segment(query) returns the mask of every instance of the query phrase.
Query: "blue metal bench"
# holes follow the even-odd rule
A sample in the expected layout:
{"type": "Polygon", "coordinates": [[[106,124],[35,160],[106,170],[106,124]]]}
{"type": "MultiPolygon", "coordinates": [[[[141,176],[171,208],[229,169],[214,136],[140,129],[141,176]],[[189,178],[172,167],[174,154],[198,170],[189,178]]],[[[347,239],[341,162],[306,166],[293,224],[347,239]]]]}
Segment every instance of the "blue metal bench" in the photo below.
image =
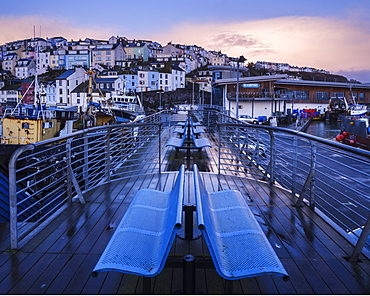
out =
{"type": "Polygon", "coordinates": [[[216,269],[220,276],[228,280],[234,280],[266,274],[275,274],[281,276],[286,281],[290,278],[248,206],[240,192],[233,190],[228,190],[210,193],[205,189],[196,164],[193,168],[194,177],[196,204],[196,208],[198,223],[198,228],[202,231],[216,269]]]}
{"type": "Polygon", "coordinates": [[[185,126],[179,126],[175,127],[175,128],[173,132],[179,134],[180,136],[180,138],[187,133],[187,125],[183,125],[185,126]]]}
{"type": "Polygon", "coordinates": [[[164,192],[155,190],[143,189],[138,191],[96,265],[93,271],[94,276],[97,272],[108,271],[115,271],[147,277],[153,277],[160,273],[163,268],[166,261],[177,231],[181,227],[184,186],[185,166],[182,164],[173,188],[170,192],[164,192]]]}
{"type": "Polygon", "coordinates": [[[175,137],[171,137],[166,144],[166,148],[168,146],[172,146],[176,148],[177,150],[182,147],[183,147],[186,139],[186,137],[185,135],[180,138],[175,137]]]}
{"type": "Polygon", "coordinates": [[[196,136],[192,131],[190,135],[194,145],[194,147],[200,149],[206,147],[212,147],[208,139],[206,138],[196,138],[196,136]]]}

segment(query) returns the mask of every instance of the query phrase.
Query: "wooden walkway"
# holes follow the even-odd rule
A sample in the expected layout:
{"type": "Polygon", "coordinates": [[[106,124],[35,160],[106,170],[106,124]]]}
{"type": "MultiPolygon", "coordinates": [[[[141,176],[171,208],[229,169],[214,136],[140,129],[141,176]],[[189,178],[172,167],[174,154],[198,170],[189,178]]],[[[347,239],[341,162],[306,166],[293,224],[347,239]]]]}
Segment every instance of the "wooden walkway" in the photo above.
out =
{"type": "MultiPolygon", "coordinates": [[[[0,294],[142,294],[143,281],[141,277],[114,272],[104,272],[95,277],[91,277],[91,272],[135,194],[140,188],[147,188],[168,191],[172,188],[176,172],[165,172],[160,175],[156,174],[129,178],[125,180],[102,186],[86,195],[87,205],[75,203],[18,251],[10,251],[6,247],[8,240],[8,225],[0,224],[0,294]]],[[[217,151],[207,148],[201,160],[197,158],[195,150],[192,160],[201,162],[203,166],[202,176],[208,191],[235,189],[242,193],[290,276],[290,282],[284,282],[281,277],[268,275],[240,280],[234,282],[234,294],[370,294],[370,260],[361,256],[361,262],[347,262],[343,257],[351,254],[353,247],[332,228],[306,206],[299,208],[292,207],[291,195],[278,187],[272,187],[263,181],[239,176],[216,176],[213,159],[217,159],[217,151]]],[[[200,294],[223,294],[225,283],[213,268],[207,248],[202,237],[189,241],[177,237],[163,272],[152,280],[152,290],[154,294],[182,294],[182,259],[184,255],[191,254],[196,257],[196,291],[200,294]]],[[[186,177],[185,195],[187,203],[194,203],[192,172],[187,172],[186,177]]],[[[173,157],[173,152],[170,148],[166,153],[166,159],[173,157]]],[[[163,164],[169,168],[174,162],[167,162],[163,164]]],[[[182,156],[172,161],[185,161],[182,156]]]]}

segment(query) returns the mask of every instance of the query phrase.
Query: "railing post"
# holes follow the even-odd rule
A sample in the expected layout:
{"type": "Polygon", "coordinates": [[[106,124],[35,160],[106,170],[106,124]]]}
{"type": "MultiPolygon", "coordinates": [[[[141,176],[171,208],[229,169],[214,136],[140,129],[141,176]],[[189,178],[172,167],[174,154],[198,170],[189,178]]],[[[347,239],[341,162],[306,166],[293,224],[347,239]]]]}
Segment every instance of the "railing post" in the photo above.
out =
{"type": "Polygon", "coordinates": [[[275,144],[275,138],[274,134],[272,130],[269,130],[270,138],[270,157],[269,170],[270,178],[269,182],[271,186],[272,185],[274,184],[274,178],[275,154],[274,150],[275,144]]]}
{"type": "Polygon", "coordinates": [[[362,230],[361,234],[356,244],[355,248],[353,252],[349,258],[348,261],[356,261],[358,260],[366,241],[370,234],[370,215],[369,215],[365,225],[362,230]]]}
{"type": "Polygon", "coordinates": [[[18,229],[17,225],[18,223],[17,200],[17,193],[16,166],[17,160],[20,155],[26,151],[33,150],[35,145],[29,144],[31,145],[22,146],[15,151],[11,156],[9,162],[9,194],[10,228],[10,241],[11,249],[18,249],[18,229]]]}
{"type": "Polygon", "coordinates": [[[222,144],[221,143],[222,139],[221,130],[221,126],[222,125],[218,124],[218,174],[220,177],[221,171],[221,148],[222,144]]]}
{"type": "Polygon", "coordinates": [[[111,169],[110,148],[110,140],[111,136],[112,128],[109,128],[107,131],[105,139],[105,161],[105,178],[108,183],[110,180],[111,173],[111,169]]]}
{"type": "MultiPolygon", "coordinates": [[[[159,174],[161,174],[162,157],[161,150],[161,137],[162,127],[162,123],[160,123],[159,126],[159,135],[158,139],[159,137],[158,144],[158,150],[159,166],[159,174]]],[[[155,127],[156,126],[153,126],[153,131],[155,127]]]]}
{"type": "MultiPolygon", "coordinates": [[[[85,201],[81,190],[75,175],[73,171],[72,164],[71,159],[72,161],[71,148],[71,143],[73,139],[74,138],[69,138],[66,142],[67,157],[66,162],[67,160],[67,170],[68,174],[67,175],[68,185],[67,185],[71,192],[71,183],[74,186],[78,196],[79,200],[81,204],[85,204],[86,203],[85,201]]],[[[70,201],[71,203],[71,198],[70,201]]]]}
{"type": "Polygon", "coordinates": [[[294,197],[296,193],[297,179],[296,181],[298,161],[297,160],[298,143],[297,138],[295,135],[293,138],[293,159],[292,166],[293,164],[292,173],[292,194],[294,197]]]}
{"type": "Polygon", "coordinates": [[[310,142],[312,143],[311,158],[311,166],[310,170],[312,171],[312,176],[310,184],[310,207],[314,212],[316,202],[315,197],[315,183],[316,167],[317,147],[315,143],[314,142],[310,142]]]}
{"type": "Polygon", "coordinates": [[[297,201],[295,205],[293,206],[300,207],[302,203],[308,187],[310,187],[310,197],[309,206],[314,212],[315,206],[315,196],[314,198],[315,187],[314,183],[315,179],[316,158],[316,145],[312,142],[310,171],[307,177],[304,185],[297,201]]]}
{"type": "Polygon", "coordinates": [[[89,163],[88,159],[89,153],[89,147],[88,133],[84,133],[83,136],[83,179],[85,183],[85,190],[89,189],[90,185],[89,174],[89,163]]]}

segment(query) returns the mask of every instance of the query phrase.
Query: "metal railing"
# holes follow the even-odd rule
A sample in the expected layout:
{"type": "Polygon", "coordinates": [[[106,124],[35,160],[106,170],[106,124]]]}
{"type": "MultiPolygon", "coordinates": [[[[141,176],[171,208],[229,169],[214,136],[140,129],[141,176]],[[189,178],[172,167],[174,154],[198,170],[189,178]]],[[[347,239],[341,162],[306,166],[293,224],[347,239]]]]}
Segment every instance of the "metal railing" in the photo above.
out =
{"type": "Polygon", "coordinates": [[[219,173],[236,175],[242,172],[256,178],[265,180],[272,184],[278,185],[290,191],[296,199],[295,206],[301,206],[304,202],[356,245],[355,250],[349,259],[352,261],[357,260],[364,246],[370,250],[369,238],[370,230],[370,185],[369,181],[370,169],[370,152],[293,130],[283,128],[246,124],[228,116],[219,114],[218,118],[219,156],[219,173]]]}
{"type": "MultiPolygon", "coordinates": [[[[199,108],[192,111],[197,118],[202,120],[208,131],[214,133],[217,139],[219,156],[218,162],[219,174],[237,174],[267,181],[272,185],[283,187],[292,194],[296,207],[305,203],[324,218],[356,245],[355,250],[350,259],[356,261],[365,245],[369,249],[369,244],[366,240],[370,232],[370,186],[368,179],[370,172],[370,152],[362,150],[292,130],[275,127],[245,124],[222,113],[199,108]]],[[[112,181],[144,174],[160,173],[165,139],[168,133],[162,133],[162,128],[172,115],[159,113],[134,123],[99,127],[83,130],[68,136],[21,147],[13,154],[9,165],[11,244],[12,249],[18,248],[18,241],[29,236],[35,228],[41,228],[62,211],[74,200],[84,203],[84,193],[112,181]]]]}
{"type": "Polygon", "coordinates": [[[13,154],[9,162],[9,197],[11,248],[17,250],[19,241],[25,238],[29,239],[34,231],[43,227],[76,199],[85,204],[84,193],[92,189],[115,180],[146,174],[160,173],[161,153],[160,147],[161,137],[161,116],[153,115],[136,123],[101,126],[79,131],[67,136],[19,147],[13,154]]]}

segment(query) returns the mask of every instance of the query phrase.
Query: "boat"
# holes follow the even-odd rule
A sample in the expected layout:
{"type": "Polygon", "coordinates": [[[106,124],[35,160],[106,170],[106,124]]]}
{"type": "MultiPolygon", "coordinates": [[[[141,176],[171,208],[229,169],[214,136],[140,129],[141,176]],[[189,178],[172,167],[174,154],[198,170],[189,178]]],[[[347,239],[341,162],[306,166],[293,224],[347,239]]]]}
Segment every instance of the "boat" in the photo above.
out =
{"type": "Polygon", "coordinates": [[[347,101],[346,101],[345,97],[341,98],[335,97],[331,97],[329,101],[328,107],[326,112],[325,117],[327,121],[334,121],[341,120],[342,117],[346,114],[348,107],[347,101]]]}
{"type": "Polygon", "coordinates": [[[363,116],[367,114],[367,106],[365,105],[358,104],[354,104],[352,105],[348,105],[348,115],[351,116],[363,116]]]}
{"type": "Polygon", "coordinates": [[[343,118],[341,132],[336,136],[336,140],[348,145],[365,149],[370,151],[370,117],[365,116],[359,117],[361,116],[347,116],[343,118]]]}
{"type": "Polygon", "coordinates": [[[135,119],[140,118],[145,115],[144,108],[138,95],[132,92],[130,92],[125,94],[124,93],[113,96],[106,101],[102,101],[103,108],[108,111],[113,112],[118,123],[130,121],[134,121],[135,119]]]}

